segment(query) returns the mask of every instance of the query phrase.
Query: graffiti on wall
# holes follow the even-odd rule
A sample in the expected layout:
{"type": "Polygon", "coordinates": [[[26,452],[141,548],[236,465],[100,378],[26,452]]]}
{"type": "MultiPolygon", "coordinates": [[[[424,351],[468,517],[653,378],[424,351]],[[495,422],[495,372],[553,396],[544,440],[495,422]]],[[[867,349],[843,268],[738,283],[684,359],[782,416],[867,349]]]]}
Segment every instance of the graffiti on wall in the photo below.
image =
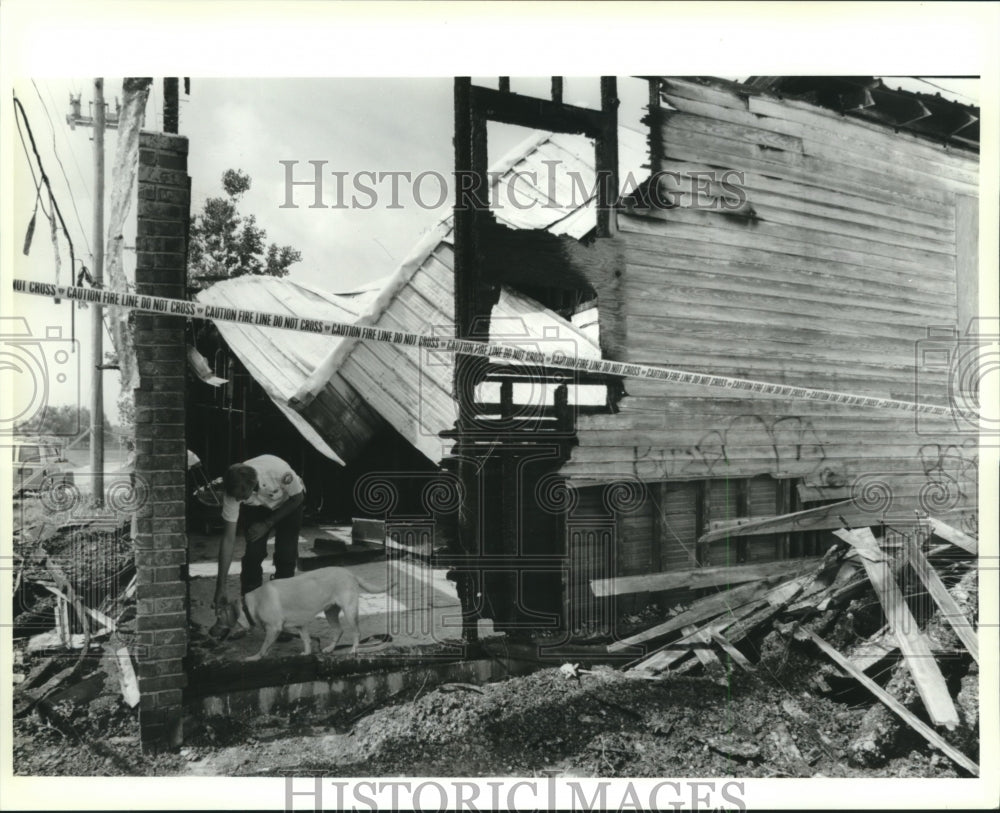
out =
{"type": "Polygon", "coordinates": [[[651,444],[634,446],[634,475],[647,480],[706,477],[758,474],[807,476],[824,468],[827,458],[824,442],[810,420],[799,416],[770,417],[751,414],[744,414],[725,419],[723,426],[704,433],[692,445],[666,447],[651,444]]]}

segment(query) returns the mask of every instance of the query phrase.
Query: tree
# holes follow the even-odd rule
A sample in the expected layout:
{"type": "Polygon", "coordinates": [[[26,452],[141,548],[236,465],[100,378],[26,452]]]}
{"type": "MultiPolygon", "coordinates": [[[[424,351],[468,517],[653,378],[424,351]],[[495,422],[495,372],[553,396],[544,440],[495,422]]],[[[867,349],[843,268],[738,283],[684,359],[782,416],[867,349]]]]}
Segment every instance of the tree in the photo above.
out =
{"type": "Polygon", "coordinates": [[[206,199],[202,212],[192,217],[189,233],[189,262],[188,273],[189,285],[198,290],[218,280],[247,275],[286,276],[291,265],[301,260],[301,253],[292,247],[268,243],[266,231],[257,226],[254,215],[241,215],[238,210],[240,199],[251,188],[251,177],[238,169],[230,169],[223,173],[221,181],[225,196],[206,199]]]}
{"type": "MultiPolygon", "coordinates": [[[[24,436],[32,436],[37,435],[66,437],[71,438],[77,435],[88,427],[90,423],[90,411],[87,407],[70,404],[61,405],[47,405],[30,419],[17,425],[15,429],[16,434],[24,436]]],[[[108,427],[114,427],[105,413],[104,424],[108,427]]]]}

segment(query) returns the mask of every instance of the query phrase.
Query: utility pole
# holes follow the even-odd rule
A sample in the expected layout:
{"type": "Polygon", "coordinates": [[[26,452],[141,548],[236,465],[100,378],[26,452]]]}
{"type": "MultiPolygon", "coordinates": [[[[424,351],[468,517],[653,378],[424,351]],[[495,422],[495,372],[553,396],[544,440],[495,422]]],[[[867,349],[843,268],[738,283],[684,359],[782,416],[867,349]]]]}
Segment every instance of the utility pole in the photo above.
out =
{"type": "MultiPolygon", "coordinates": [[[[91,440],[90,459],[94,491],[94,500],[99,507],[104,504],[104,421],[103,408],[103,308],[99,305],[92,305],[92,390],[90,424],[91,428],[91,440]]],[[[93,225],[93,267],[92,274],[94,287],[100,287],[103,279],[104,245],[104,188],[105,182],[104,159],[105,108],[102,77],[94,80],[94,129],[93,146],[95,174],[95,193],[93,225]]]]}
{"type": "MultiPolygon", "coordinates": [[[[99,288],[102,283],[104,258],[104,189],[105,185],[104,154],[104,130],[117,128],[120,110],[109,117],[106,113],[103,90],[103,78],[95,78],[94,85],[93,115],[82,116],[80,96],[70,96],[70,112],[65,118],[73,131],[79,125],[93,128],[93,150],[95,179],[93,229],[93,254],[92,285],[99,288]]],[[[94,500],[99,506],[104,504],[104,460],[103,349],[103,307],[97,304],[91,304],[92,381],[90,411],[90,462],[94,487],[94,500]]]]}

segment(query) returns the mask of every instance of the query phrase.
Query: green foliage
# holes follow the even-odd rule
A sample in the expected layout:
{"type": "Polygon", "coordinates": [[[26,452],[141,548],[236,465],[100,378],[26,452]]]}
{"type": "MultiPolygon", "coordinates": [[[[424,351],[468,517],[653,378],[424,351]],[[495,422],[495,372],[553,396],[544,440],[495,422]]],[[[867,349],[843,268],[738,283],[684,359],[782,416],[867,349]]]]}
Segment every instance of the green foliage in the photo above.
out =
{"type": "MultiPolygon", "coordinates": [[[[90,421],[90,410],[86,407],[79,407],[70,403],[58,406],[47,406],[41,410],[29,421],[18,424],[15,430],[17,434],[27,436],[41,435],[45,436],[52,435],[71,438],[89,427],[90,421]]],[[[111,429],[113,425],[105,414],[104,419],[105,426],[111,429]]]]}
{"type": "Polygon", "coordinates": [[[258,226],[254,215],[241,215],[238,210],[239,199],[251,188],[251,178],[240,170],[228,169],[222,176],[221,182],[225,196],[208,198],[201,213],[192,218],[189,233],[189,262],[188,273],[189,285],[198,290],[218,280],[247,275],[286,276],[291,265],[301,260],[301,253],[292,247],[268,243],[266,231],[258,226]]]}

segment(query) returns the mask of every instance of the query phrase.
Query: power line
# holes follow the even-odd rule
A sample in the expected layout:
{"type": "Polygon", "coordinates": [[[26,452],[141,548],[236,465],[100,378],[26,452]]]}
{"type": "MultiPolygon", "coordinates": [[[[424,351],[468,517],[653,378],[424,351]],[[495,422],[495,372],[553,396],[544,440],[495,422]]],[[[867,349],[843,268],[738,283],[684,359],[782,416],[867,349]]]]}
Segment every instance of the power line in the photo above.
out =
{"type": "Polygon", "coordinates": [[[937,89],[953,95],[958,96],[969,101],[978,106],[978,101],[975,99],[967,95],[946,87],[941,86],[922,77],[914,77],[919,81],[937,89]]]}
{"type": "MultiPolygon", "coordinates": [[[[79,178],[84,190],[88,197],[92,197],[90,190],[89,184],[77,160],[68,137],[64,130],[60,130],[79,178]]],[[[49,100],[52,104],[53,110],[58,108],[52,93],[51,88],[47,84],[46,90],[49,100]]]]}
{"type": "Polygon", "coordinates": [[[68,244],[71,263],[71,276],[75,274],[75,252],[72,239],[52,189],[51,183],[44,169],[27,115],[21,102],[16,95],[12,98],[15,106],[15,121],[23,144],[24,138],[21,128],[21,118],[24,123],[35,159],[38,165],[40,176],[48,191],[52,207],[61,225],[68,244]],[[20,112],[20,119],[16,114],[20,112]]]}
{"type": "Polygon", "coordinates": [[[88,255],[92,253],[82,222],[76,203],[71,184],[68,177],[64,166],[59,155],[56,143],[56,130],[52,118],[38,87],[33,78],[31,81],[48,120],[52,134],[52,144],[53,152],[62,172],[67,188],[71,202],[83,239],[84,244],[87,248],[88,255]]]}

